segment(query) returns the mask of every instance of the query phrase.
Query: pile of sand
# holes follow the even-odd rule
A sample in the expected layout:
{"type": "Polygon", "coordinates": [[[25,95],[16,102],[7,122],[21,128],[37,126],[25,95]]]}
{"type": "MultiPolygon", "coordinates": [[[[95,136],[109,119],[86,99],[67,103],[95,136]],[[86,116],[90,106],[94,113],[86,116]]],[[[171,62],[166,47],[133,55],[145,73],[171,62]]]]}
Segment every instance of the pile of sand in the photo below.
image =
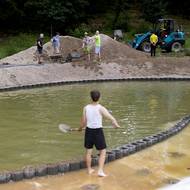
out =
{"type": "MultiPolygon", "coordinates": [[[[144,53],[139,51],[137,51],[131,47],[123,43],[118,42],[106,35],[102,34],[101,35],[101,49],[102,59],[104,62],[115,61],[113,60],[118,60],[121,58],[126,60],[128,58],[137,58],[139,57],[144,58],[148,56],[144,53]]],[[[63,56],[67,56],[69,52],[70,53],[74,51],[78,51],[81,55],[83,54],[82,45],[82,40],[80,39],[68,36],[65,36],[61,38],[61,53],[63,56]]],[[[92,48],[91,53],[93,58],[94,52],[94,44],[92,44],[92,48]]],[[[48,50],[49,50],[53,48],[51,46],[47,46],[48,50]]],[[[53,53],[49,51],[48,53],[50,54],[53,53]]]]}
{"type": "MultiPolygon", "coordinates": [[[[125,62],[126,62],[128,58],[137,58],[139,57],[144,58],[148,56],[145,53],[137,51],[129,46],[125,44],[118,42],[114,40],[108,36],[103,34],[101,34],[102,48],[102,60],[105,62],[115,61],[120,59],[125,62]]],[[[0,64],[33,64],[37,62],[36,55],[36,47],[34,46],[18,53],[0,60],[0,64]]],[[[68,54],[74,51],[78,51],[81,55],[83,54],[82,47],[82,41],[81,39],[69,36],[62,36],[61,39],[61,53],[64,58],[66,58],[68,54]]],[[[49,43],[44,44],[44,62],[47,63],[51,63],[51,60],[49,56],[53,54],[53,50],[51,42],[47,42],[49,43]]],[[[94,52],[94,45],[93,43],[91,55],[93,56],[94,52]]]]}

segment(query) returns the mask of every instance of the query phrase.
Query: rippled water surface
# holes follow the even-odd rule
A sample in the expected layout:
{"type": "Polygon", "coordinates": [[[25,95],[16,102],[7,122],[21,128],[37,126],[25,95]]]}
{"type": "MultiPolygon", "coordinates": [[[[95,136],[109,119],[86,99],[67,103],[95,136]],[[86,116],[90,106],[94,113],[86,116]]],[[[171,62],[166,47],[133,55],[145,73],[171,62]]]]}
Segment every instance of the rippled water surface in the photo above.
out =
{"type": "MultiPolygon", "coordinates": [[[[63,133],[57,128],[60,123],[64,123],[74,128],[79,126],[82,109],[90,100],[89,95],[89,91],[93,89],[98,89],[102,92],[101,104],[107,107],[118,120],[120,125],[125,129],[121,130],[105,129],[106,136],[108,147],[112,148],[117,146],[163,130],[171,126],[178,120],[189,113],[190,101],[190,87],[188,82],[109,82],[107,83],[97,83],[83,84],[67,85],[56,87],[27,90],[12,92],[0,93],[0,170],[7,169],[15,169],[20,168],[26,165],[35,165],[43,163],[50,163],[82,156],[84,152],[83,143],[83,137],[84,133],[77,132],[63,133]]],[[[110,122],[106,121],[103,125],[110,126],[110,122]]]]}

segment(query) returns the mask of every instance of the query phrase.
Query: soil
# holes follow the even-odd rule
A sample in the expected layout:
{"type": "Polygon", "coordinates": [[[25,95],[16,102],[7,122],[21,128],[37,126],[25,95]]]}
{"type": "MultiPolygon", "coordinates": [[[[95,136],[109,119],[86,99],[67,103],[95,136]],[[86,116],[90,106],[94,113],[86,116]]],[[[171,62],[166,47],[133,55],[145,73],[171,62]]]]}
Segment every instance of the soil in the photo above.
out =
{"type": "Polygon", "coordinates": [[[102,58],[101,62],[95,62],[94,49],[92,49],[91,56],[92,61],[88,62],[83,55],[82,46],[82,40],[74,37],[66,36],[61,37],[61,59],[52,59],[53,55],[53,49],[50,41],[44,45],[43,64],[37,64],[36,53],[36,48],[35,46],[0,60],[0,88],[24,85],[44,83],[64,81],[96,79],[107,79],[139,77],[190,77],[190,57],[168,57],[164,56],[160,57],[150,57],[150,55],[140,51],[138,51],[123,43],[114,40],[108,36],[101,34],[102,48],[102,58]],[[80,59],[73,60],[73,62],[64,63],[64,61],[68,55],[68,53],[77,52],[81,55],[80,59]]]}

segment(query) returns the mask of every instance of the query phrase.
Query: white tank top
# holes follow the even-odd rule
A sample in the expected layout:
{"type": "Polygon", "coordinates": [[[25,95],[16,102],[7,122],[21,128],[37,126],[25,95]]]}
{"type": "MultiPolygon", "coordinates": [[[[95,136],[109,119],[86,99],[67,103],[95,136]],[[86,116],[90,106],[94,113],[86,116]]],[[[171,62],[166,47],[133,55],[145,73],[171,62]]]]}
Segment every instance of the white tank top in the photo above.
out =
{"type": "Polygon", "coordinates": [[[101,105],[100,104],[94,105],[90,104],[85,107],[87,122],[87,127],[92,129],[101,128],[102,126],[102,116],[99,110],[100,110],[101,105]]]}

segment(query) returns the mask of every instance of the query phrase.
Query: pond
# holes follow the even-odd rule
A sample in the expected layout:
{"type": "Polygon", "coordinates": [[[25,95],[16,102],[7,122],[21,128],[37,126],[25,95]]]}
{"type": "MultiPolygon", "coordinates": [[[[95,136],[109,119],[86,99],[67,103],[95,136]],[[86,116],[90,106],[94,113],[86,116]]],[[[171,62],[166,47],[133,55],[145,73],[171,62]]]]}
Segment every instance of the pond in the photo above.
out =
{"type": "MultiPolygon", "coordinates": [[[[44,163],[52,163],[64,160],[67,160],[83,156],[84,152],[83,143],[83,137],[84,133],[76,132],[62,133],[58,128],[59,123],[64,123],[74,128],[79,127],[83,107],[90,102],[89,93],[92,89],[96,89],[100,90],[102,95],[100,103],[109,109],[124,129],[115,130],[113,129],[105,129],[105,133],[109,149],[164,130],[172,126],[176,121],[189,114],[190,100],[190,87],[188,83],[184,81],[176,82],[161,82],[157,81],[151,82],[136,82],[111,82],[67,85],[59,86],[48,88],[43,88],[28,90],[23,90],[12,92],[6,92],[0,93],[0,170],[11,170],[21,168],[27,165],[36,165],[44,163]]],[[[110,121],[105,121],[104,126],[110,126],[110,121]]]]}

